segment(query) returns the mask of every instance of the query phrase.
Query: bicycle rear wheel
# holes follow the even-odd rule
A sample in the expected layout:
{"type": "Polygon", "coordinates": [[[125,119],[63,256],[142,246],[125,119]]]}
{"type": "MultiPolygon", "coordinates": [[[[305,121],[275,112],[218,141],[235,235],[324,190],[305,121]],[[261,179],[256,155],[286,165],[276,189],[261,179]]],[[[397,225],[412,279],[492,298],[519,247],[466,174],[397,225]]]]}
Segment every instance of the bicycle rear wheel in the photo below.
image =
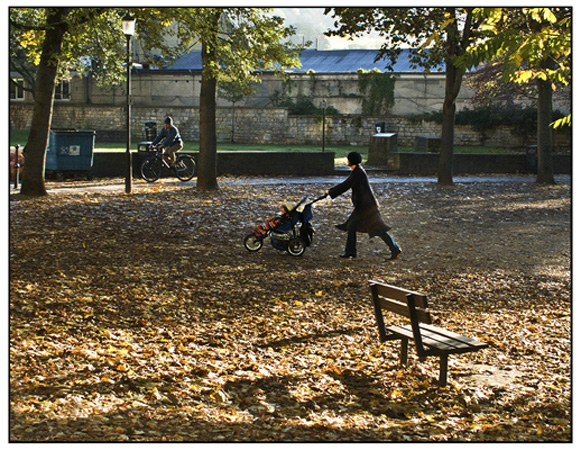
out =
{"type": "Polygon", "coordinates": [[[159,179],[161,175],[161,159],[155,156],[147,159],[142,163],[141,168],[141,174],[142,178],[148,182],[153,182],[159,179]]]}
{"type": "Polygon", "coordinates": [[[191,156],[187,155],[179,155],[176,161],[175,169],[177,178],[182,181],[187,181],[191,180],[194,176],[196,171],[196,164],[194,160],[191,156]]]}

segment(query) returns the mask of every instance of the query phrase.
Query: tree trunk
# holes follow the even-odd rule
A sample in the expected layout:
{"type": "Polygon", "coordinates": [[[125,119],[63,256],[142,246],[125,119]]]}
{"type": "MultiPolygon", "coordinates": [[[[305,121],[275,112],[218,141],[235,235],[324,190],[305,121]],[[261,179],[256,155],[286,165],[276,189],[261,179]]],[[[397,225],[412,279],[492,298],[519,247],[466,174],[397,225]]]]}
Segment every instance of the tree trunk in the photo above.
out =
{"type": "Polygon", "coordinates": [[[550,80],[546,80],[538,79],[537,131],[537,155],[538,159],[537,178],[537,183],[542,183],[555,184],[552,160],[552,129],[551,125],[552,119],[552,84],[550,80]]]}
{"type": "Polygon", "coordinates": [[[443,110],[441,134],[441,141],[438,174],[438,183],[441,185],[453,185],[453,159],[454,137],[455,98],[451,98],[448,87],[448,79],[453,76],[446,71],[446,85],[445,98],[443,106],[443,110]]]}
{"type": "Polygon", "coordinates": [[[456,99],[460,89],[463,71],[455,66],[452,62],[446,62],[446,78],[445,95],[443,107],[442,129],[440,155],[438,173],[438,183],[442,185],[453,185],[453,160],[454,138],[454,125],[456,105],[456,99]]]}
{"type": "MultiPolygon", "coordinates": [[[[446,65],[445,97],[443,107],[442,129],[440,155],[438,171],[438,184],[446,186],[453,185],[453,161],[454,139],[454,125],[456,105],[456,100],[461,87],[464,70],[455,66],[454,61],[457,56],[465,51],[470,33],[471,27],[472,15],[469,10],[464,26],[463,37],[460,37],[457,21],[455,20],[447,26],[446,31],[447,36],[446,43],[447,48],[446,65]]],[[[451,16],[456,16],[455,8],[448,8],[449,12],[451,16]]]]}
{"type": "Polygon", "coordinates": [[[216,101],[217,81],[209,67],[215,62],[215,53],[206,42],[202,42],[202,67],[203,65],[200,99],[200,147],[198,163],[198,170],[197,187],[201,189],[211,190],[218,189],[217,176],[217,154],[216,121],[216,101]]]}
{"type": "Polygon", "coordinates": [[[67,27],[65,19],[71,8],[47,8],[46,33],[42,48],[42,52],[36,80],[36,94],[28,142],[25,148],[26,162],[24,166],[21,190],[22,195],[41,196],[47,195],[44,176],[45,168],[45,160],[53,109],[54,92],[58,70],[59,59],[64,38],[67,27]]]}

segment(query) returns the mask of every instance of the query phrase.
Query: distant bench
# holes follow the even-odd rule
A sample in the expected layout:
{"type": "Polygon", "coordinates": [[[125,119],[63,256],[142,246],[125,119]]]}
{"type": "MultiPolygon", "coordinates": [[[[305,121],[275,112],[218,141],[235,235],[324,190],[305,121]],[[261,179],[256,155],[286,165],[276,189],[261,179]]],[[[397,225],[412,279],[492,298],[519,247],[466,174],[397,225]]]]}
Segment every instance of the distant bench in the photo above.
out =
{"type": "Polygon", "coordinates": [[[444,387],[447,383],[448,355],[471,352],[486,348],[489,344],[431,325],[432,321],[426,295],[371,280],[370,285],[381,342],[392,340],[401,340],[401,349],[400,360],[402,365],[406,365],[408,356],[408,340],[414,340],[419,358],[424,359],[428,356],[440,356],[439,386],[444,387]],[[386,327],[384,320],[384,310],[410,319],[410,325],[400,326],[395,325],[386,327]]]}

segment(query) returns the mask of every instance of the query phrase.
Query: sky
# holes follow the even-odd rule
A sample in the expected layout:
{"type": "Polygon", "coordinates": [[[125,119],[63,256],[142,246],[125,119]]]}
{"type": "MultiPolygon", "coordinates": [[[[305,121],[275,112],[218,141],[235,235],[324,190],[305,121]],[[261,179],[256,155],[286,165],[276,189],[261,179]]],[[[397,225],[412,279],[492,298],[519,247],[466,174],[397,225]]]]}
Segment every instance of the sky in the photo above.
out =
{"type": "Polygon", "coordinates": [[[356,38],[352,41],[345,38],[333,37],[326,37],[323,33],[329,29],[333,28],[334,19],[329,15],[324,14],[325,7],[318,8],[313,7],[279,8],[275,7],[273,11],[275,15],[285,18],[286,24],[294,26],[297,30],[294,42],[298,43],[309,40],[313,42],[311,48],[320,50],[343,49],[359,48],[368,49],[377,49],[383,44],[383,39],[376,37],[368,37],[356,38]]]}

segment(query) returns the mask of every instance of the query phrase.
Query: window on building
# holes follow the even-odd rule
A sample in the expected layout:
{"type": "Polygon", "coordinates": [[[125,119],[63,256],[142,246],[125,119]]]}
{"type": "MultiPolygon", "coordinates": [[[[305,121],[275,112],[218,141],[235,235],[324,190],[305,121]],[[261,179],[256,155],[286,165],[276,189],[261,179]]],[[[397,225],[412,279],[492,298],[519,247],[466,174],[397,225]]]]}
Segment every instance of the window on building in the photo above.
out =
{"type": "Polygon", "coordinates": [[[23,100],[24,98],[24,80],[21,78],[16,78],[11,80],[14,81],[10,83],[10,99],[13,100],[23,100]]]}
{"type": "Polygon", "coordinates": [[[64,80],[57,83],[55,87],[55,100],[69,100],[70,98],[70,89],[69,82],[64,80]]]}

